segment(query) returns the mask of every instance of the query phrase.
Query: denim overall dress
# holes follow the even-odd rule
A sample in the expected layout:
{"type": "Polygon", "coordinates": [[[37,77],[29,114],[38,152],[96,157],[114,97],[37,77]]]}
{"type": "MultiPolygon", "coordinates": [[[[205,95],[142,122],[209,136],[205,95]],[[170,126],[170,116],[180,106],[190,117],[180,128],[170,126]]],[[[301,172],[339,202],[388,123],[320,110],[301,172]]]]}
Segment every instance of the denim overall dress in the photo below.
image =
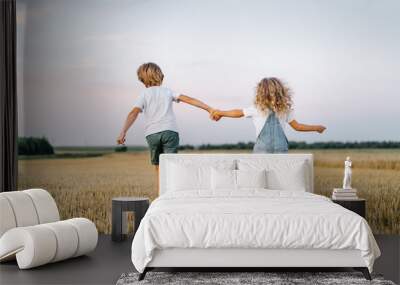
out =
{"type": "Polygon", "coordinates": [[[288,141],[280,122],[274,111],[270,111],[270,113],[257,139],[253,149],[253,153],[288,153],[288,141]]]}

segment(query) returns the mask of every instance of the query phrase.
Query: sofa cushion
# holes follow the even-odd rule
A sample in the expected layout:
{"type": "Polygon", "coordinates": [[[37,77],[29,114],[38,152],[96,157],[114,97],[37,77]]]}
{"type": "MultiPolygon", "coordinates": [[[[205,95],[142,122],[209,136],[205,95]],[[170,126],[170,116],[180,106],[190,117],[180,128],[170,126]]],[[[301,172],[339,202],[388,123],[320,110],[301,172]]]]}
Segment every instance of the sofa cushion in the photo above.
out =
{"type": "Polygon", "coordinates": [[[20,269],[27,269],[45,264],[51,262],[55,255],[57,250],[57,241],[56,237],[51,229],[42,225],[34,225],[36,226],[19,227],[11,229],[4,234],[0,239],[0,260],[9,260],[11,257],[16,258],[18,265],[20,269]]]}
{"type": "Polygon", "coordinates": [[[73,257],[77,251],[78,245],[80,240],[77,231],[72,228],[71,224],[66,221],[60,221],[56,222],[44,224],[41,226],[50,228],[52,232],[55,236],[57,241],[57,249],[54,256],[50,262],[55,262],[73,257]]]}
{"type": "Polygon", "coordinates": [[[29,195],[33,202],[39,219],[39,224],[55,222],[60,220],[58,209],[56,204],[53,198],[50,193],[45,190],[41,189],[29,189],[22,192],[29,195]]]}
{"type": "Polygon", "coordinates": [[[0,261],[16,257],[18,265],[20,269],[27,269],[43,265],[51,262],[55,262],[85,254],[95,249],[98,239],[98,235],[96,227],[90,220],[83,218],[76,218],[67,220],[25,227],[18,227],[8,230],[0,239],[0,261]]]}
{"type": "Polygon", "coordinates": [[[28,194],[24,193],[24,191],[13,191],[9,192],[4,192],[0,195],[7,199],[13,211],[14,215],[15,222],[17,227],[26,226],[30,226],[39,224],[39,221],[36,209],[33,201],[28,194]]]}
{"type": "Polygon", "coordinates": [[[13,210],[10,203],[6,197],[2,195],[4,193],[0,193],[0,237],[6,232],[11,229],[17,227],[16,222],[13,210]]]}

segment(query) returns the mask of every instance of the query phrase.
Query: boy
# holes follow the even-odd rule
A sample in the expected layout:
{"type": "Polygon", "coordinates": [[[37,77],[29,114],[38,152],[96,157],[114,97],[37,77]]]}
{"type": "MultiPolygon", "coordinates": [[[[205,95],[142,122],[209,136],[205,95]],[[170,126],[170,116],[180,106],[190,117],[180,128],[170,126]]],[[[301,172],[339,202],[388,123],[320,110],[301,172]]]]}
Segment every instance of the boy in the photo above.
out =
{"type": "Polygon", "coordinates": [[[138,115],[143,112],[145,117],[145,136],[150,150],[151,162],[156,168],[158,175],[159,155],[163,153],[177,153],[179,145],[179,135],[176,121],[172,106],[172,102],[183,102],[205,110],[211,114],[213,110],[211,107],[198,100],[185,95],[178,94],[167,88],[161,86],[164,76],[159,66],[154,63],[145,63],[139,67],[137,71],[138,79],[144,84],[146,88],[139,96],[125,122],[122,130],[117,139],[117,144],[124,144],[127,131],[135,121],[138,115]]]}

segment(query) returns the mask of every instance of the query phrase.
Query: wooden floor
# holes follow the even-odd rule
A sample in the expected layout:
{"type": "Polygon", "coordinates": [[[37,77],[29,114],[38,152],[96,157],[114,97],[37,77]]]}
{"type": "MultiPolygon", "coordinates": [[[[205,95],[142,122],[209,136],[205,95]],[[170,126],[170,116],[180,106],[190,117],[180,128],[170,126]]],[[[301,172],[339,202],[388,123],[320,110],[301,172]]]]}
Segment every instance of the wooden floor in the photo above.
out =
{"type": "MultiPolygon", "coordinates": [[[[133,272],[134,268],[131,262],[130,255],[131,240],[118,243],[112,242],[110,236],[100,234],[97,249],[92,253],[88,255],[28,270],[19,270],[15,262],[11,262],[0,264],[0,285],[17,284],[115,284],[121,274],[125,272],[133,272]]],[[[376,239],[382,252],[382,256],[375,263],[374,272],[383,274],[385,278],[393,281],[396,283],[400,283],[400,236],[376,235],[376,239]]]]}

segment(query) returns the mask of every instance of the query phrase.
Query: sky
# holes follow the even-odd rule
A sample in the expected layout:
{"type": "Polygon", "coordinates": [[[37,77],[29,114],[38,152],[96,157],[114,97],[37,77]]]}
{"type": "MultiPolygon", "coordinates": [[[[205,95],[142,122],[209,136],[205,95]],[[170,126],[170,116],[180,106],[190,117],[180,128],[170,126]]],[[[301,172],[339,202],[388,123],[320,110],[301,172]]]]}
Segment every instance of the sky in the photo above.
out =
{"type": "MultiPolygon", "coordinates": [[[[400,81],[400,1],[342,0],[285,0],[279,1],[207,0],[17,0],[17,46],[19,121],[20,136],[45,136],[56,146],[80,146],[113,145],[125,119],[135,100],[144,87],[137,79],[136,70],[140,64],[151,61],[159,64],[165,75],[163,85],[176,91],[199,99],[216,108],[243,108],[252,104],[257,82],[264,77],[274,76],[282,79],[293,91],[295,118],[298,122],[324,125],[328,128],[324,134],[300,133],[287,129],[288,140],[309,141],[331,141],[400,140],[400,94],[398,85],[400,81]]],[[[255,140],[255,130],[251,119],[223,119],[218,122],[210,121],[206,112],[181,103],[174,106],[180,132],[181,144],[232,143],[255,140]]],[[[145,145],[144,120],[140,117],[127,135],[127,145],[145,145]]]]}

